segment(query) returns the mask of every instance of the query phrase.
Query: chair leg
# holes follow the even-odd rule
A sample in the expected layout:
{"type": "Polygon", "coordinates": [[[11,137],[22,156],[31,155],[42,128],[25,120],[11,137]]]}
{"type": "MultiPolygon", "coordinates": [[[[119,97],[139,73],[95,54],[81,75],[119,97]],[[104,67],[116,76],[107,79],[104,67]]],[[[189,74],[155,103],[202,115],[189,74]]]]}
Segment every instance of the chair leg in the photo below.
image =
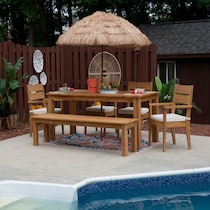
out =
{"type": "Polygon", "coordinates": [[[174,128],[171,128],[171,132],[172,136],[173,144],[176,144],[176,139],[175,132],[174,128]]]}
{"type": "Polygon", "coordinates": [[[151,139],[152,133],[151,133],[152,131],[152,127],[149,122],[148,127],[148,135],[149,133],[148,140],[148,145],[151,146],[151,139]]]}
{"type": "Polygon", "coordinates": [[[60,125],[62,126],[62,135],[64,135],[64,125],[60,125]]]}
{"type": "Polygon", "coordinates": [[[121,130],[117,129],[115,131],[117,134],[118,139],[119,137],[119,135],[120,131],[121,130]]]}
{"type": "Polygon", "coordinates": [[[186,135],[187,139],[188,149],[191,149],[192,148],[191,143],[190,129],[190,123],[187,123],[186,128],[186,135]]]}
{"type": "Polygon", "coordinates": [[[84,130],[84,134],[87,134],[87,127],[85,125],[84,130]]]}
{"type": "Polygon", "coordinates": [[[30,125],[29,130],[29,134],[31,137],[33,132],[32,125],[32,121],[30,116],[29,123],[29,127],[30,125]]]}
{"type": "Polygon", "coordinates": [[[163,129],[163,152],[167,151],[166,150],[166,127],[164,124],[163,129]]]}

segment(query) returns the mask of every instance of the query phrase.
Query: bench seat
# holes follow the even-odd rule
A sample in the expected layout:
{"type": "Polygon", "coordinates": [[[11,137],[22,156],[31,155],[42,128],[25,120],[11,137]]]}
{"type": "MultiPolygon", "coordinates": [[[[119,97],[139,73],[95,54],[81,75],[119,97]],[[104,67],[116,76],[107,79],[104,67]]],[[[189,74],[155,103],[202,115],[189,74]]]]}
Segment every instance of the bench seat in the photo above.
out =
{"type": "Polygon", "coordinates": [[[49,141],[49,126],[47,125],[54,125],[59,124],[75,126],[82,126],[95,127],[108,128],[121,129],[121,133],[122,151],[122,156],[127,156],[128,154],[128,130],[131,129],[131,139],[132,152],[136,152],[137,150],[137,131],[138,119],[132,118],[121,118],[115,117],[109,118],[111,117],[97,116],[78,115],[66,114],[62,114],[46,113],[48,114],[34,115],[31,117],[34,134],[33,135],[33,145],[35,146],[39,145],[38,136],[38,124],[44,124],[45,141],[49,141]]]}

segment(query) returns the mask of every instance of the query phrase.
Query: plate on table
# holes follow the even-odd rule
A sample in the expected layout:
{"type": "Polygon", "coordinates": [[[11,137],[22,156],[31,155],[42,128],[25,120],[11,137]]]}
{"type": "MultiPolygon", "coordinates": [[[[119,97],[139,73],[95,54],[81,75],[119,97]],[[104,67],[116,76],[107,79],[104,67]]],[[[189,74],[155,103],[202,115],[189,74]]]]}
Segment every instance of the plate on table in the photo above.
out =
{"type": "Polygon", "coordinates": [[[100,90],[100,93],[103,94],[115,94],[119,92],[118,90],[100,90]]]}

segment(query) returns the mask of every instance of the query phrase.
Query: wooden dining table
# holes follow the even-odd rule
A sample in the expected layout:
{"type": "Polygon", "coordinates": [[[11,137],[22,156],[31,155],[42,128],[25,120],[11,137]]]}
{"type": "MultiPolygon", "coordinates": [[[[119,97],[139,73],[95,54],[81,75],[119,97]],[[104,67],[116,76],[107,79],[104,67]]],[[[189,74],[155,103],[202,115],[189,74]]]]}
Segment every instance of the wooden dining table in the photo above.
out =
{"type": "MultiPolygon", "coordinates": [[[[116,93],[99,93],[101,92],[95,93],[89,93],[88,90],[84,89],[75,89],[75,90],[67,92],[53,91],[51,91],[47,93],[48,105],[48,113],[52,113],[54,112],[55,102],[60,100],[63,101],[69,101],[69,113],[72,114],[77,114],[76,111],[76,103],[79,101],[93,101],[91,102],[100,101],[102,104],[106,102],[111,102],[116,104],[119,103],[132,103],[134,108],[133,114],[133,118],[137,118],[138,120],[137,137],[138,141],[137,146],[138,144],[138,149],[141,149],[141,142],[142,138],[141,131],[141,125],[142,121],[141,116],[141,104],[144,102],[158,102],[158,100],[159,92],[155,91],[147,91],[142,94],[134,94],[127,91],[120,91],[116,93]]],[[[76,128],[75,126],[71,126],[70,134],[71,133],[76,133],[76,128]]],[[[55,136],[55,131],[53,130],[49,132],[52,136],[52,140],[55,136]]],[[[154,142],[157,137],[153,136],[153,140],[154,142]]]]}

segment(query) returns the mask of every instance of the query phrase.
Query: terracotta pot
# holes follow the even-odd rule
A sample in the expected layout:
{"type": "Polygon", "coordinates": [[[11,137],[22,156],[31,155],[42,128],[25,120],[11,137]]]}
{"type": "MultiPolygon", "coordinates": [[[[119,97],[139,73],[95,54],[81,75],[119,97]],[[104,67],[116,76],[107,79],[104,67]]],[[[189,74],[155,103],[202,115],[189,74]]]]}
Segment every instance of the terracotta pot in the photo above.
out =
{"type": "Polygon", "coordinates": [[[98,91],[98,79],[96,78],[88,78],[87,80],[88,88],[88,92],[91,93],[97,93],[98,91]]]}

